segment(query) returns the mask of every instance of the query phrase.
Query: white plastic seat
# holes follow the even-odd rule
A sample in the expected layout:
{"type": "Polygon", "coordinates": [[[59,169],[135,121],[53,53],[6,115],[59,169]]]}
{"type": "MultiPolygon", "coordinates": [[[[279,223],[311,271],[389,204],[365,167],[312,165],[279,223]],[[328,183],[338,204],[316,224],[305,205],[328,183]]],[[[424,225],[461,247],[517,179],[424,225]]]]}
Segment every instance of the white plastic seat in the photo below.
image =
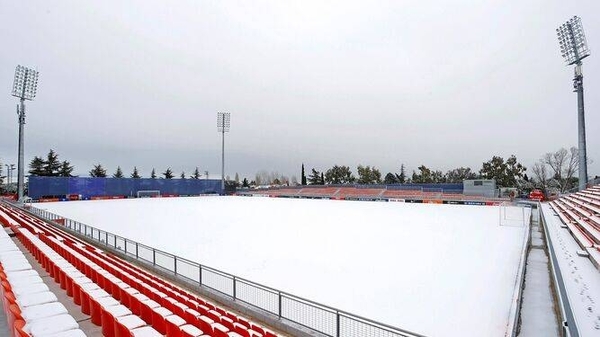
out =
{"type": "Polygon", "coordinates": [[[59,302],[51,302],[47,303],[29,307],[22,309],[21,315],[26,322],[33,321],[42,318],[54,316],[62,314],[66,314],[68,312],[65,306],[59,302]]]}
{"type": "Polygon", "coordinates": [[[47,292],[43,292],[31,294],[27,294],[21,295],[18,299],[17,297],[17,302],[21,308],[25,308],[31,306],[43,304],[47,303],[56,302],[57,298],[55,294],[49,291],[45,291],[47,292]]]}
{"type": "Polygon", "coordinates": [[[29,332],[33,336],[43,336],[71,330],[79,328],[78,323],[74,320],[72,316],[67,314],[60,314],[62,315],[53,316],[40,319],[31,322],[27,322],[25,326],[25,331],[29,332]]]}

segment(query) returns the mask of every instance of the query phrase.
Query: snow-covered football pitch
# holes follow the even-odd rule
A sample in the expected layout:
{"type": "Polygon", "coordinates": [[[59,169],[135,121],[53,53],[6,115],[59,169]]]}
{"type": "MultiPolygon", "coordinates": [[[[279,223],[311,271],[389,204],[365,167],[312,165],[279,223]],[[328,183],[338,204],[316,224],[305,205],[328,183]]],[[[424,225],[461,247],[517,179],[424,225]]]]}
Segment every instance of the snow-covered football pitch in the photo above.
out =
{"type": "Polygon", "coordinates": [[[229,273],[361,316],[429,336],[504,336],[508,322],[517,284],[517,277],[527,232],[522,220],[529,218],[529,211],[517,207],[452,205],[237,197],[191,197],[187,198],[156,198],[46,203],[35,206],[229,273]]]}

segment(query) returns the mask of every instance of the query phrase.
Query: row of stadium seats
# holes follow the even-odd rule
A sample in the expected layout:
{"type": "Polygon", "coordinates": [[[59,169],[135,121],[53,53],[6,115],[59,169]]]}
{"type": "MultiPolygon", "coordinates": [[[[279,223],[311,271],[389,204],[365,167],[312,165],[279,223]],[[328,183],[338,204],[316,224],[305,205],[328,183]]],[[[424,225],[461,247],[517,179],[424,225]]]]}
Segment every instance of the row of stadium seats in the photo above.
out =
{"type": "Polygon", "coordinates": [[[600,269],[600,185],[596,185],[585,190],[564,196],[554,201],[550,202],[550,205],[568,229],[576,241],[589,255],[590,260],[600,269]]]}
{"type": "Polygon", "coordinates": [[[46,335],[51,336],[55,334],[76,337],[85,335],[73,317],[69,315],[65,306],[58,302],[56,296],[49,289],[37,272],[32,267],[22,252],[3,229],[0,232],[0,271],[1,291],[3,306],[11,336],[29,336],[46,335]]]}
{"type": "Polygon", "coordinates": [[[139,334],[177,336],[257,337],[267,336],[272,337],[277,335],[263,327],[225,310],[120,259],[106,253],[57,228],[12,207],[2,206],[0,210],[0,220],[22,234],[17,236],[48,271],[73,300],[76,304],[81,305],[82,312],[91,316],[92,324],[101,325],[104,336],[126,336],[139,334]],[[40,252],[48,247],[65,261],[55,261],[40,252]]]}
{"type": "Polygon", "coordinates": [[[352,197],[379,197],[387,190],[379,188],[377,189],[364,188],[344,187],[345,188],[340,188],[336,195],[341,198],[352,197]]]}
{"type": "Polygon", "coordinates": [[[484,201],[488,200],[491,198],[479,196],[466,196],[460,193],[445,193],[441,191],[434,192],[434,191],[411,190],[376,188],[363,188],[349,187],[330,186],[326,187],[288,188],[271,189],[262,191],[253,191],[248,193],[268,194],[270,196],[277,197],[281,196],[314,198],[316,197],[337,199],[376,198],[392,198],[403,199],[408,198],[429,199],[484,201]]]}

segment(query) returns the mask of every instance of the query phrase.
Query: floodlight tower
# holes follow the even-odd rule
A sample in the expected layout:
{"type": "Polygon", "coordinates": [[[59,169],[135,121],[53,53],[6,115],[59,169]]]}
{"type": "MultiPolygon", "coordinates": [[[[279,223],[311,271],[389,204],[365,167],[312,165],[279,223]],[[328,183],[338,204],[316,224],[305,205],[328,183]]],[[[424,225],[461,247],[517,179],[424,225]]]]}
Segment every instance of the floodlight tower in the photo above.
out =
{"type": "Polygon", "coordinates": [[[567,65],[575,65],[573,82],[574,90],[577,94],[578,102],[578,135],[579,157],[579,190],[584,190],[587,186],[587,162],[584,107],[583,84],[582,65],[582,59],[590,55],[580,17],[575,16],[556,29],[561,50],[561,54],[565,59],[567,65]]]}
{"type": "Polygon", "coordinates": [[[33,100],[36,95],[38,78],[39,72],[33,69],[18,65],[15,71],[14,81],[13,85],[12,96],[20,98],[20,103],[17,107],[18,120],[19,124],[18,164],[18,200],[23,202],[24,192],[24,135],[25,113],[25,100],[33,100]]]}
{"type": "Polygon", "coordinates": [[[12,182],[12,178],[11,180],[12,175],[12,171],[16,170],[15,169],[15,164],[5,164],[5,165],[7,169],[7,190],[12,182]]]}
{"type": "Polygon", "coordinates": [[[230,126],[230,113],[218,112],[217,119],[217,124],[218,132],[222,132],[222,175],[221,184],[222,192],[225,193],[225,178],[224,167],[225,163],[224,148],[224,136],[225,132],[229,132],[230,126]]]}

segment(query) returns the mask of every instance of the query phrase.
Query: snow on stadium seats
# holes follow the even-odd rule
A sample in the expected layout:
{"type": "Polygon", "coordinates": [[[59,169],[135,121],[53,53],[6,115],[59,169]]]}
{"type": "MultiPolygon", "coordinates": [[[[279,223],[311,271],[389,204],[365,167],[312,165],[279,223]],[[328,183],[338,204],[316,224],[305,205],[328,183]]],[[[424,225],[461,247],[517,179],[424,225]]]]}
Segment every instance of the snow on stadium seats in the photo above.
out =
{"type": "Polygon", "coordinates": [[[595,266],[600,269],[600,187],[596,185],[585,190],[560,197],[560,198],[549,203],[550,205],[562,221],[581,248],[586,251],[590,259],[595,266]]]}
{"type": "Polygon", "coordinates": [[[0,211],[13,220],[12,224],[18,233],[18,237],[67,294],[73,297],[73,302],[81,307],[82,312],[91,316],[92,323],[102,326],[104,335],[162,336],[168,332],[172,335],[198,335],[198,332],[227,336],[277,336],[267,329],[229,312],[154,275],[116,257],[109,255],[64,231],[27,214],[20,210],[0,204],[0,211]],[[237,328],[234,323],[244,324],[245,329],[237,328]]]}
{"type": "MultiPolygon", "coordinates": [[[[11,336],[25,336],[48,335],[70,331],[76,335],[82,336],[77,323],[62,304],[57,301],[57,297],[52,293],[36,271],[32,267],[24,255],[4,230],[0,230],[0,277],[3,308],[6,314],[8,326],[11,330],[11,336]]],[[[15,225],[14,223],[2,221],[6,225],[15,225]]]]}

